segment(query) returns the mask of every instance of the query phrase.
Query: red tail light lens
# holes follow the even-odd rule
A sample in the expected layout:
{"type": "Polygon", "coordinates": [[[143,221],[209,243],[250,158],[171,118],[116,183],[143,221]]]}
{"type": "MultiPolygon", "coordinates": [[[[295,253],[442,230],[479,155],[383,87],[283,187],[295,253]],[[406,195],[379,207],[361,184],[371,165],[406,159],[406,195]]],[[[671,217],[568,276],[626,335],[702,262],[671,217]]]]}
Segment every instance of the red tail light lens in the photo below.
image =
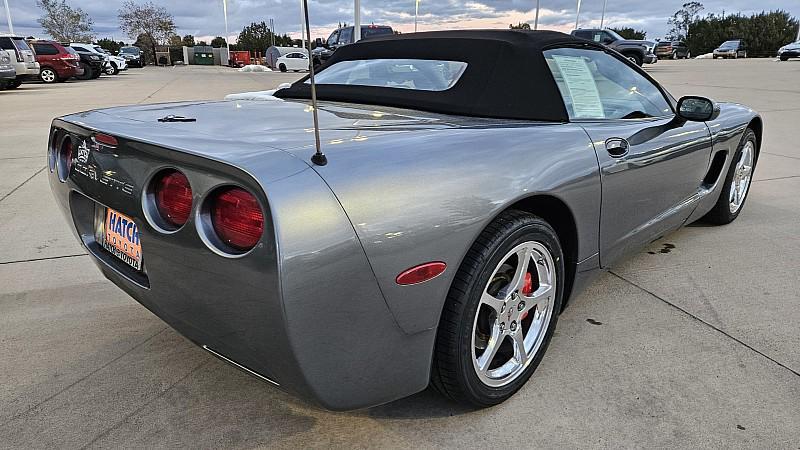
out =
{"type": "Polygon", "coordinates": [[[176,227],[180,227],[187,222],[191,212],[192,204],[192,190],[188,180],[185,175],[178,171],[172,170],[162,174],[154,180],[154,188],[155,202],[159,213],[162,219],[169,224],[176,227]]]}
{"type": "Polygon", "coordinates": [[[264,219],[262,210],[256,198],[244,189],[233,187],[218,192],[211,200],[210,212],[213,227],[220,240],[230,247],[240,251],[246,251],[252,249],[259,241],[264,231],[264,219]]]}

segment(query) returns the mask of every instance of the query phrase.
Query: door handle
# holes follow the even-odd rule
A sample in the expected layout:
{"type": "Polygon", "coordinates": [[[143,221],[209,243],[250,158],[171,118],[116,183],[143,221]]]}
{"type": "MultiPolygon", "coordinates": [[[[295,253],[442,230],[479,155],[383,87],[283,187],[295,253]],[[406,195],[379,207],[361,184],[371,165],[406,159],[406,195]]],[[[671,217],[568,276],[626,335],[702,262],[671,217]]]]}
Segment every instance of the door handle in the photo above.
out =
{"type": "Polygon", "coordinates": [[[624,156],[628,153],[630,145],[629,145],[628,141],[622,138],[610,138],[605,141],[605,145],[606,149],[610,156],[615,157],[620,157],[624,156]]]}

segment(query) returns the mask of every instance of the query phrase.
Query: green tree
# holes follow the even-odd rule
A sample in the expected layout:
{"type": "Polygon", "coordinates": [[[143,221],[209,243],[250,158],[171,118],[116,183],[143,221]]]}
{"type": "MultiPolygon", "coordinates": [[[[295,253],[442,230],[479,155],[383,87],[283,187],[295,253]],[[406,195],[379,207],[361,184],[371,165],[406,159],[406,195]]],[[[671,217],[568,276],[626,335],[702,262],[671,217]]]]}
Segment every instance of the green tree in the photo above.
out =
{"type": "Polygon", "coordinates": [[[529,23],[525,23],[521,22],[516,25],[512,24],[509,25],[509,29],[529,30],[531,29],[531,27],[529,23]]]}
{"type": "Polygon", "coordinates": [[[682,8],[675,12],[668,20],[668,24],[670,27],[670,34],[673,39],[682,40],[686,38],[688,34],[690,24],[699,19],[699,14],[704,8],[703,4],[695,1],[682,4],[682,8]]]}
{"type": "Polygon", "coordinates": [[[196,41],[196,46],[202,46],[200,47],[208,46],[208,43],[202,40],[197,42],[196,41]]]}
{"type": "Polygon", "coordinates": [[[79,8],[74,9],[66,4],[66,0],[37,0],[36,5],[43,10],[43,15],[37,20],[43,30],[55,40],[63,42],[91,42],[96,38],[92,28],[93,22],[90,16],[79,8]]]}
{"type": "Polygon", "coordinates": [[[221,48],[226,46],[227,44],[225,38],[218,36],[214,38],[213,38],[211,42],[211,46],[215,48],[221,48]]]}
{"type": "MultiPolygon", "coordinates": [[[[238,37],[235,47],[236,50],[244,50],[263,53],[270,47],[272,39],[272,32],[268,27],[264,21],[258,23],[254,22],[243,28],[238,37]]],[[[282,46],[293,45],[293,41],[287,34],[281,36],[275,35],[275,46],[282,46]]],[[[232,50],[235,48],[232,45],[232,50]]]]}
{"type": "Polygon", "coordinates": [[[183,45],[183,43],[182,39],[179,35],[175,34],[175,35],[170,36],[168,40],[168,45],[172,47],[179,47],[183,45]]]}
{"type": "Polygon", "coordinates": [[[125,43],[121,41],[117,42],[112,39],[106,38],[97,40],[97,45],[110,52],[113,54],[117,54],[121,47],[125,45],[125,43]]]}
{"type": "Polygon", "coordinates": [[[131,0],[126,0],[123,4],[119,11],[118,17],[120,22],[120,28],[132,38],[144,35],[150,43],[150,48],[154,59],[156,50],[155,45],[164,45],[175,32],[176,28],[173,17],[163,6],[159,6],[151,2],[138,4],[131,0]]]}
{"type": "Polygon", "coordinates": [[[686,42],[692,54],[702,54],[711,52],[724,41],[734,39],[743,39],[747,44],[748,56],[775,56],[775,51],[783,45],[792,41],[796,38],[798,26],[798,20],[785,11],[779,10],[744,16],[739,14],[723,16],[711,14],[693,21],[689,25],[686,42]]]}
{"type": "Polygon", "coordinates": [[[643,30],[636,30],[631,27],[621,27],[619,28],[609,28],[617,33],[621,36],[626,39],[633,40],[645,40],[647,33],[643,30]]]}
{"type": "Polygon", "coordinates": [[[195,40],[193,35],[189,34],[186,35],[182,37],[182,45],[184,46],[191,47],[195,46],[195,40]]]}

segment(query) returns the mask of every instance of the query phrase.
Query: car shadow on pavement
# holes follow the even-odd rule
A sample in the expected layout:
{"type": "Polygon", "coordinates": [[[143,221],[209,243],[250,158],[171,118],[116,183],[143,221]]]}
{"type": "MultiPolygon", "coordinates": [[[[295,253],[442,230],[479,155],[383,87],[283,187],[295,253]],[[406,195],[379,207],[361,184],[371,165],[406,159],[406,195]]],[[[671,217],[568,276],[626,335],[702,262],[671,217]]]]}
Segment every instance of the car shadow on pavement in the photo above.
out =
{"type": "Polygon", "coordinates": [[[365,415],[374,418],[399,419],[418,419],[422,417],[429,418],[451,417],[475,411],[477,409],[454,402],[445,398],[430,387],[420,393],[385,404],[353,413],[365,415]]]}

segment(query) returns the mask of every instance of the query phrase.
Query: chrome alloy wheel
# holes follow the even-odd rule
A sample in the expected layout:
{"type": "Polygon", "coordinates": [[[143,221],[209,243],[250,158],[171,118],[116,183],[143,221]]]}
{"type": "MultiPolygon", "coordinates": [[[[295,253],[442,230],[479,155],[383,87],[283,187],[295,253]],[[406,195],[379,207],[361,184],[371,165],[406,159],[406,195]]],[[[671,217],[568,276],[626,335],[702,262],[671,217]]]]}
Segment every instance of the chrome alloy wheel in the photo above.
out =
{"type": "Polygon", "coordinates": [[[755,149],[752,141],[748,140],[743,147],[739,159],[736,163],[735,169],[730,190],[729,203],[730,212],[735,213],[739,210],[747,194],[752,178],[753,162],[755,149]]]}
{"type": "Polygon", "coordinates": [[[521,375],[534,358],[544,339],[552,317],[557,285],[555,265],[550,251],[538,241],[528,241],[517,246],[507,253],[495,269],[482,293],[472,330],[472,359],[475,372],[483,383],[491,387],[503,387],[521,375]]]}
{"type": "Polygon", "coordinates": [[[56,81],[56,75],[54,71],[50,69],[43,69],[40,74],[40,76],[43,82],[47,83],[51,83],[55,81],[56,81]]]}

